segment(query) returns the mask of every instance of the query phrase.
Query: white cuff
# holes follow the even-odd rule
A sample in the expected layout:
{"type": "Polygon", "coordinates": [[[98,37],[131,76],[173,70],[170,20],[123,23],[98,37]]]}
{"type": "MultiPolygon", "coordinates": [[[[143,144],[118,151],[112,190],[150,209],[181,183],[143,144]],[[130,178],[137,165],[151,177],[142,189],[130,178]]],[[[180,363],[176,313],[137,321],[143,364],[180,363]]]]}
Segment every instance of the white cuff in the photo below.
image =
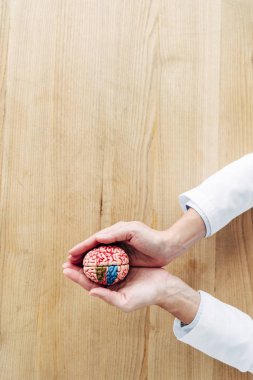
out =
{"type": "Polygon", "coordinates": [[[207,237],[211,236],[211,228],[210,223],[206,215],[203,211],[197,204],[190,200],[185,205],[187,209],[190,208],[192,208],[199,214],[203,221],[205,225],[206,229],[206,233],[205,237],[207,237]]]}
{"type": "Polygon", "coordinates": [[[187,211],[187,205],[195,209],[199,214],[203,220],[205,224],[206,228],[206,237],[210,236],[219,229],[220,221],[215,219],[217,213],[211,202],[208,199],[201,191],[198,187],[196,187],[184,193],[179,195],[179,199],[180,205],[183,211],[187,211]]]}
{"type": "Polygon", "coordinates": [[[249,154],[236,161],[226,166],[205,180],[198,186],[180,195],[179,196],[179,201],[183,211],[187,211],[187,205],[191,205],[201,216],[206,226],[206,237],[210,236],[214,234],[226,225],[233,219],[253,206],[253,154],[249,154]]]}
{"type": "MultiPolygon", "coordinates": [[[[195,327],[200,319],[202,312],[203,307],[203,303],[201,299],[198,311],[194,319],[190,324],[182,326],[181,323],[181,321],[175,318],[173,330],[177,338],[177,339],[181,339],[195,327]]],[[[201,297],[201,293],[199,290],[200,295],[201,297]]]]}
{"type": "Polygon", "coordinates": [[[250,316],[230,305],[224,303],[220,301],[206,292],[200,291],[201,299],[200,308],[197,315],[198,320],[194,326],[190,331],[186,333],[181,326],[177,319],[175,320],[173,329],[174,333],[179,340],[188,344],[206,354],[229,365],[234,367],[243,372],[249,371],[253,373],[253,321],[250,316]]]}

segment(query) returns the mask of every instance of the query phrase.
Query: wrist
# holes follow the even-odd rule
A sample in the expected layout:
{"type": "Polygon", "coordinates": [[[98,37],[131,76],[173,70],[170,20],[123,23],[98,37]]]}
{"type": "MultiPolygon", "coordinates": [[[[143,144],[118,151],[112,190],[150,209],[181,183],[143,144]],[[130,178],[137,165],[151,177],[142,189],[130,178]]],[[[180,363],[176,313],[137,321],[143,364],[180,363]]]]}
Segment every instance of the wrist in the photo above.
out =
{"type": "Polygon", "coordinates": [[[167,281],[165,281],[163,290],[157,303],[157,305],[167,311],[185,324],[191,323],[194,319],[198,311],[200,303],[201,298],[199,293],[193,289],[177,277],[173,276],[168,273],[167,281]]]}
{"type": "Polygon", "coordinates": [[[194,209],[190,208],[186,213],[171,226],[168,230],[162,231],[163,241],[164,239],[165,255],[169,262],[174,258],[181,255],[184,252],[198,241],[205,237],[206,233],[206,228],[202,218],[200,216],[194,209]]]}

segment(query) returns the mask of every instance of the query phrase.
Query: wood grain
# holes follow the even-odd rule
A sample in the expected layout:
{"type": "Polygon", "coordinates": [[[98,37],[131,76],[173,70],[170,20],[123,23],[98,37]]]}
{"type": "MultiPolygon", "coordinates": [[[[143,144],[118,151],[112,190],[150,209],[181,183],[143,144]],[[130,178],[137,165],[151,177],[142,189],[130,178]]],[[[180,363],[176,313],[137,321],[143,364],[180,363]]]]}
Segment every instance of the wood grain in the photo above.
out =
{"type": "MultiPolygon", "coordinates": [[[[172,332],[173,317],[154,306],[127,315],[88,296],[62,276],[61,266],[70,247],[101,228],[121,220],[141,220],[154,228],[165,229],[181,215],[177,197],[229,162],[251,151],[253,146],[253,4],[251,0],[127,0],[77,0],[73,2],[62,0],[37,2],[30,0],[0,0],[0,157],[1,179],[0,197],[1,253],[1,341],[0,378],[4,380],[45,379],[75,380],[100,378],[107,379],[189,380],[250,379],[250,375],[241,373],[206,356],[177,341],[172,332]]],[[[211,238],[202,241],[182,257],[167,268],[197,289],[203,289],[253,316],[253,266],[252,211],[248,211],[211,238]]]]}

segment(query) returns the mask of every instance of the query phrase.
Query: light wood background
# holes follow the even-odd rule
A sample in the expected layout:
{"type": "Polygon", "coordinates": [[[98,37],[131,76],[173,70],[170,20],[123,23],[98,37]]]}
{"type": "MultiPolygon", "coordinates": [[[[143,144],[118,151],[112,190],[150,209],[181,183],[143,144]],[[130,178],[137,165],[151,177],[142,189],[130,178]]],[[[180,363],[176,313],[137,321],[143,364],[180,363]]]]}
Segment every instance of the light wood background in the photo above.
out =
{"type": "MultiPolygon", "coordinates": [[[[250,379],[250,375],[241,373],[208,357],[177,341],[172,332],[173,318],[164,311],[154,307],[126,314],[87,296],[83,291],[63,277],[61,267],[68,250],[75,244],[101,228],[121,220],[140,220],[157,229],[166,229],[182,214],[177,199],[180,193],[194,186],[227,163],[253,150],[253,0],[42,0],[0,0],[0,54],[1,228],[1,345],[0,380],[48,379],[73,380],[111,379],[130,380],[221,380],[250,379]]],[[[248,211],[214,236],[203,241],[167,268],[197,289],[202,289],[253,315],[253,257],[252,212],[248,211]]]]}

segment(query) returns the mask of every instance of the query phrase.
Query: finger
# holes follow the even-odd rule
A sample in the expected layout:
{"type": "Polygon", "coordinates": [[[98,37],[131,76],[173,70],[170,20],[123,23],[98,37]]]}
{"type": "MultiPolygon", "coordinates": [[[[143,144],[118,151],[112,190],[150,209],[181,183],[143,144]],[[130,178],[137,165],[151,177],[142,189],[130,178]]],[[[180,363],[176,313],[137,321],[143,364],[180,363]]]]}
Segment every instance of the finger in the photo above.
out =
{"type": "Polygon", "coordinates": [[[72,248],[70,249],[68,253],[73,257],[76,256],[80,256],[86,252],[87,251],[95,247],[98,243],[96,240],[95,235],[94,233],[92,236],[82,242],[79,243],[72,248]]]}
{"type": "Polygon", "coordinates": [[[78,271],[71,268],[67,268],[63,270],[63,274],[69,279],[78,284],[84,289],[88,291],[89,291],[94,288],[99,287],[91,281],[82,273],[78,271]]]}
{"type": "Polygon", "coordinates": [[[123,310],[126,310],[127,303],[124,295],[115,291],[110,290],[107,288],[98,287],[93,289],[88,293],[92,296],[98,297],[99,298],[111,305],[114,306],[115,306],[123,310]]]}
{"type": "Polygon", "coordinates": [[[99,233],[108,233],[111,231],[113,231],[121,226],[127,222],[119,222],[111,226],[105,228],[94,234],[82,242],[79,243],[69,250],[69,254],[74,257],[75,256],[79,256],[86,252],[87,251],[95,247],[99,243],[96,239],[96,235],[99,233]]]}
{"type": "Polygon", "coordinates": [[[117,242],[124,241],[128,241],[128,242],[133,238],[134,234],[134,232],[130,224],[112,231],[110,231],[106,233],[97,233],[96,235],[96,239],[99,243],[103,243],[107,244],[117,242]]]}
{"type": "Polygon", "coordinates": [[[72,258],[71,254],[68,259],[68,262],[73,263],[71,264],[75,265],[79,266],[79,268],[83,266],[83,261],[85,254],[81,254],[78,256],[73,256],[72,258]]]}
{"type": "Polygon", "coordinates": [[[83,269],[78,266],[74,265],[70,262],[66,262],[62,265],[63,269],[67,269],[68,268],[72,269],[80,273],[83,273],[83,269]]]}
{"type": "Polygon", "coordinates": [[[129,222],[120,221],[116,223],[101,230],[96,233],[107,233],[111,231],[113,231],[121,227],[125,224],[129,222]]]}

